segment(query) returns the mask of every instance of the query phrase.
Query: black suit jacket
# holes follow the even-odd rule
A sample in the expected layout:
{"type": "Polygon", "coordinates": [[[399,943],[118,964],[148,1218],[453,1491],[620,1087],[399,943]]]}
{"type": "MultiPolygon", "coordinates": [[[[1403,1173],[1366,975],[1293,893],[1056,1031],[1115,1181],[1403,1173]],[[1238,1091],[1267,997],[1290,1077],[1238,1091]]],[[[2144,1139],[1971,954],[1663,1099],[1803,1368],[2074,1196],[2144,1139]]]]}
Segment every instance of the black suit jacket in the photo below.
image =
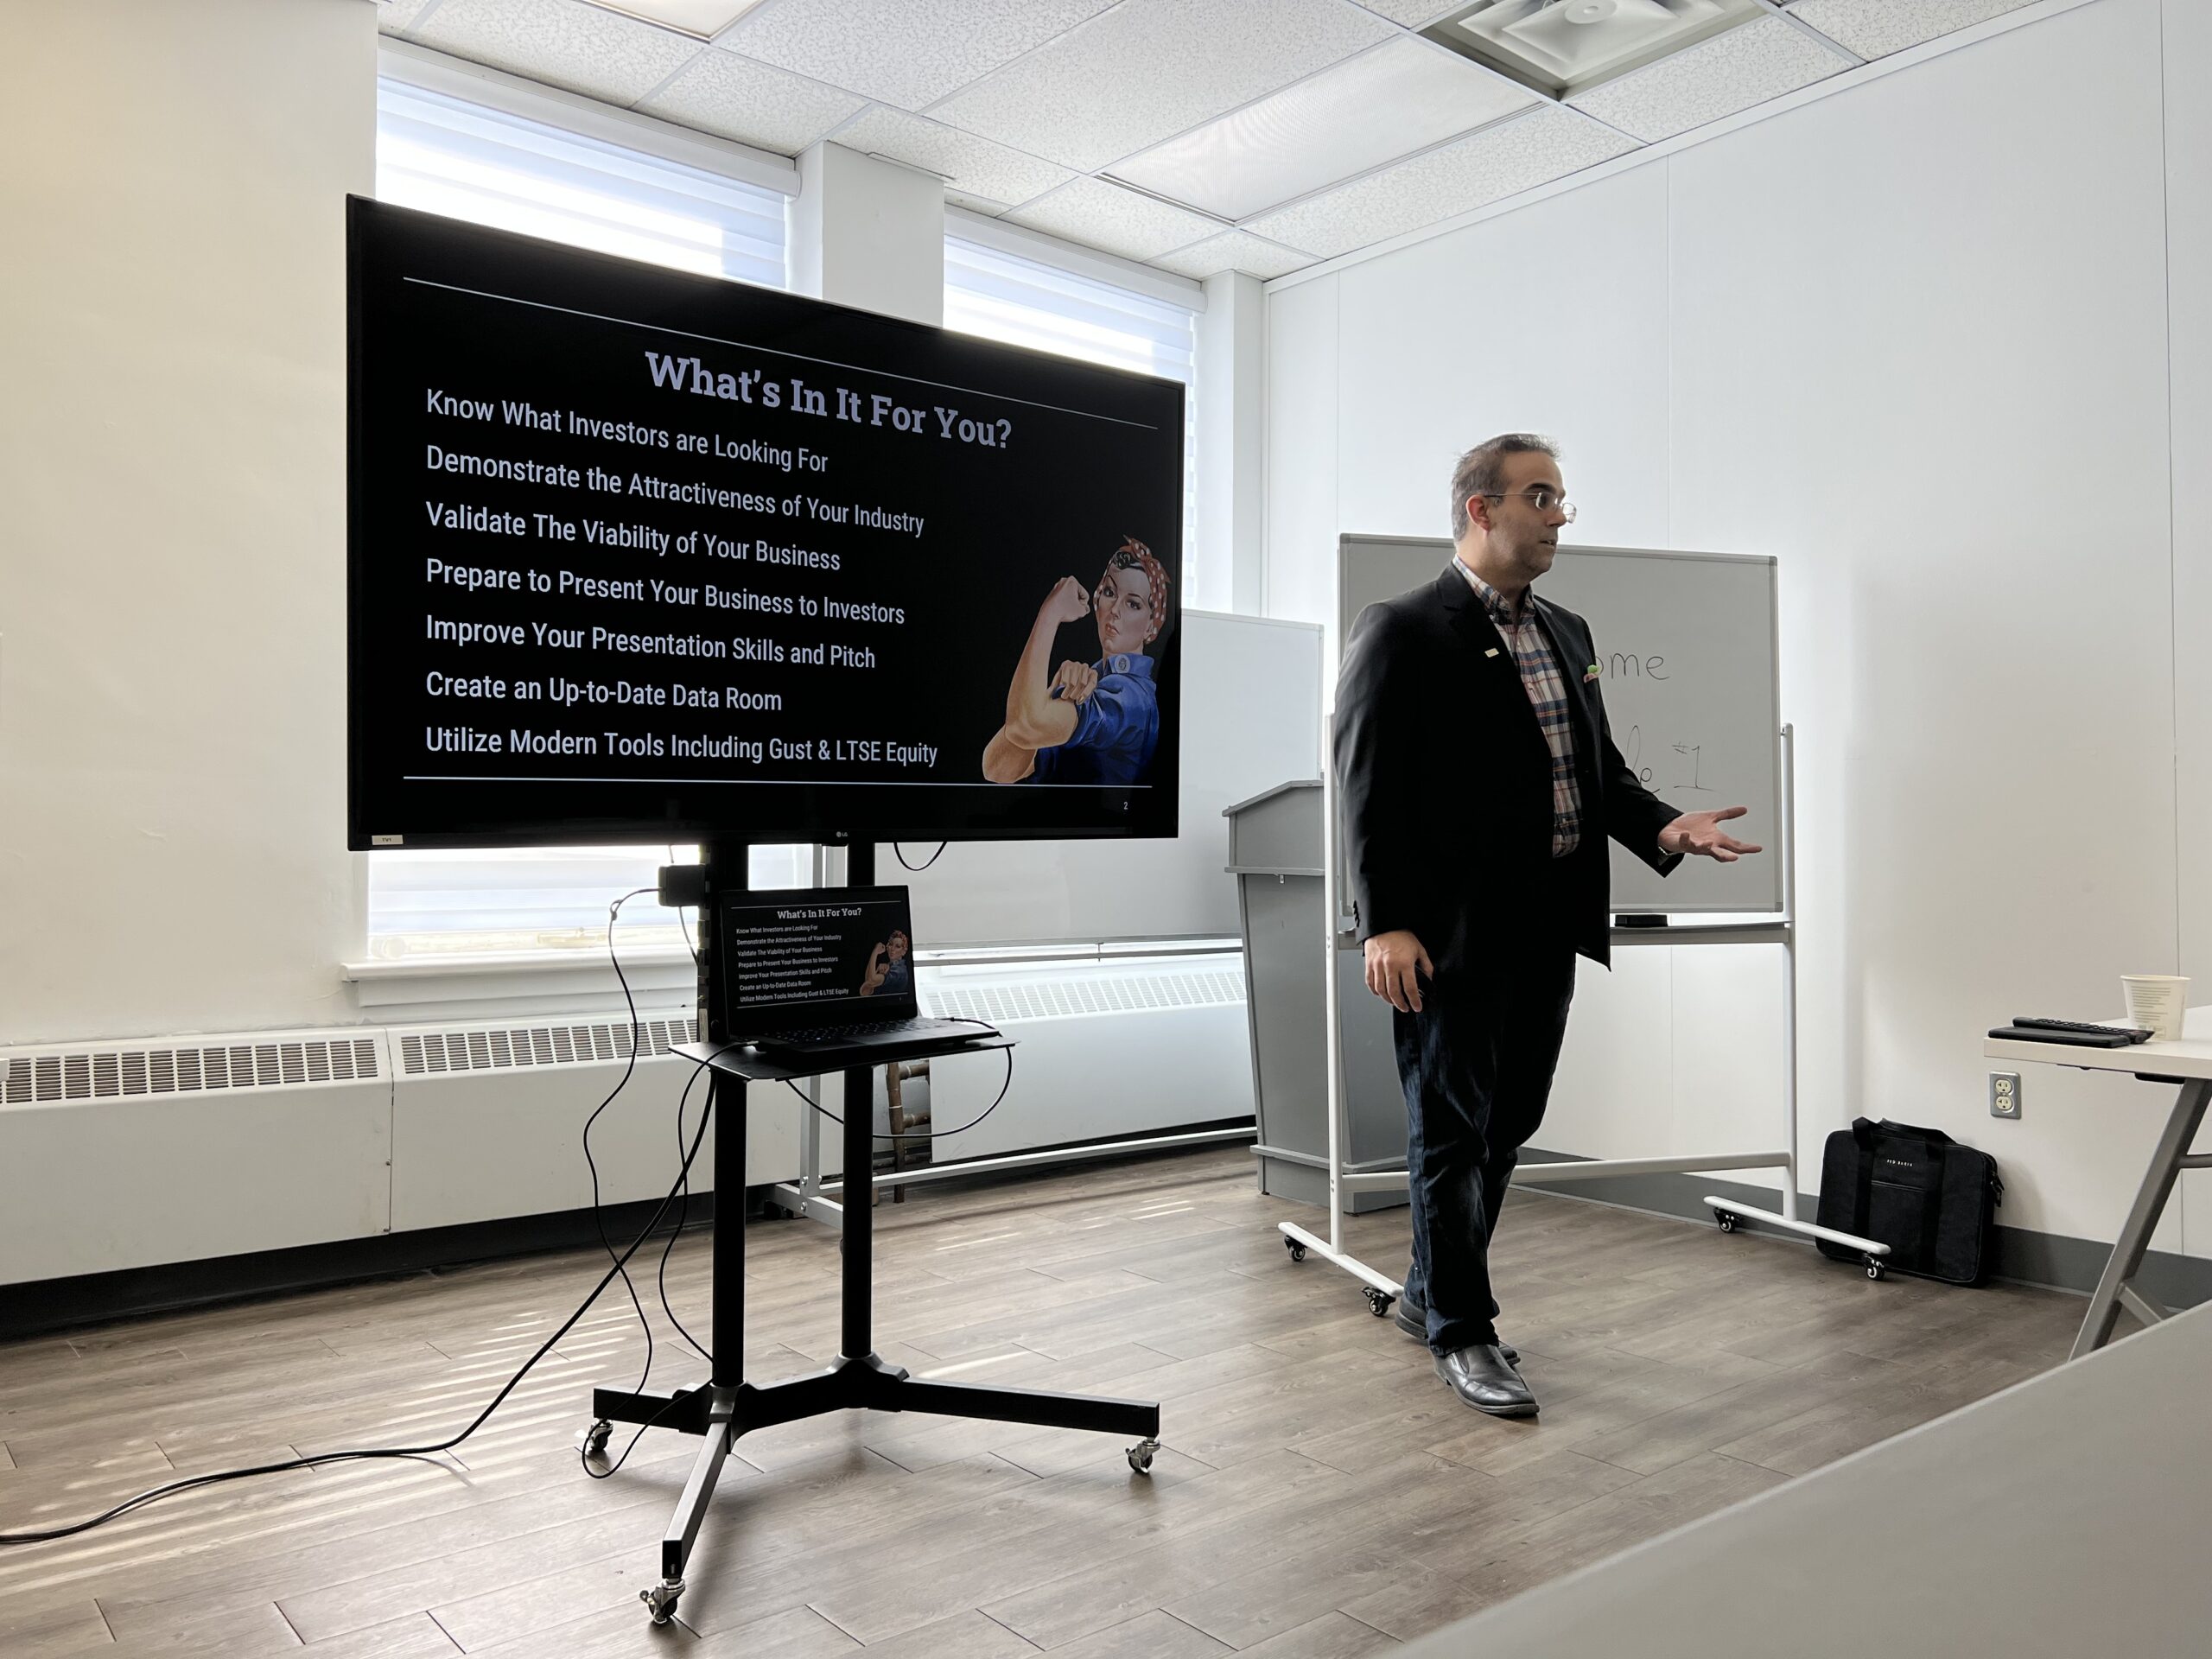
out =
{"type": "Polygon", "coordinates": [[[1659,851],[1658,832],[1681,813],[1638,782],[1612,740],[1597,682],[1583,678],[1596,657],[1587,625],[1573,613],[1531,595],[1567,687],[1583,824],[1579,847],[1553,873],[1551,756],[1510,652],[1455,561],[1431,584],[1363,609],[1350,633],[1338,689],[1333,757],[1346,856],[1363,938],[1403,928],[1416,934],[1440,974],[1510,957],[1529,927],[1566,929],[1578,953],[1609,965],[1609,836],[1665,875],[1681,859],[1659,851]],[[1528,897],[1536,875],[1561,876],[1562,893],[1535,914],[1528,897]]]}

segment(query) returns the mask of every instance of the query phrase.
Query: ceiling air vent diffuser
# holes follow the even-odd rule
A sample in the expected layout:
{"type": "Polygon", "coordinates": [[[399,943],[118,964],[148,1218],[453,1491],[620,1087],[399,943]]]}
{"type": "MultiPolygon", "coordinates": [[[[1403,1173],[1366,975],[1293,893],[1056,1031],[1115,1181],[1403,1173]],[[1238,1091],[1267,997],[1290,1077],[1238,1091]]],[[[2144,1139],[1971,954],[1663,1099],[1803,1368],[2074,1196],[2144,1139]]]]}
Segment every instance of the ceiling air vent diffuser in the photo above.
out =
{"type": "Polygon", "coordinates": [[[1481,0],[1455,11],[1422,32],[1447,48],[1556,98],[1566,99],[1767,13],[1757,0],[1481,0]]]}

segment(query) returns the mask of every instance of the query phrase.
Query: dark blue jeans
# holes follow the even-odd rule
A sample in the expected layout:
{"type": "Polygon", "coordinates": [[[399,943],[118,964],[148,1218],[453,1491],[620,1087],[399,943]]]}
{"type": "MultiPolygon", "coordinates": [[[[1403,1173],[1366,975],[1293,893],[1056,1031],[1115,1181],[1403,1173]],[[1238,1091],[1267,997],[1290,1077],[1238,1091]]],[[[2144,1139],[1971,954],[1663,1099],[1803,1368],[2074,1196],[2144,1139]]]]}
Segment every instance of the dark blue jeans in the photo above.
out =
{"type": "Polygon", "coordinates": [[[1393,1013],[1395,1055],[1408,1113],[1408,1158],[1413,1228],[1412,1263],[1404,1284],[1405,1300],[1427,1309],[1427,1341],[1437,1354],[1497,1341],[1495,1299],[1488,1264],[1489,1246],[1518,1153],[1542,1121],[1575,982],[1572,948],[1542,940],[1546,930],[1535,929],[1535,943],[1501,953],[1506,959],[1471,970],[1448,973],[1425,988],[1421,1014],[1393,1013]]]}

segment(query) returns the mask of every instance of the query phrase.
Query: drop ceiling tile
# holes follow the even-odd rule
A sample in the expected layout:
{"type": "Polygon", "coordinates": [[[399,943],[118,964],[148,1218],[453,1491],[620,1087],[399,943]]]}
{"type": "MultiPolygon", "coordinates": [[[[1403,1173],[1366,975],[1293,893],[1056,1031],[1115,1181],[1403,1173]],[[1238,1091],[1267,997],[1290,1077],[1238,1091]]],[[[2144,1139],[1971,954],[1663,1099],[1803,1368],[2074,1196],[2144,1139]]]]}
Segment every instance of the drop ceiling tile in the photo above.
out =
{"type": "Polygon", "coordinates": [[[1357,0],[1364,8],[1410,29],[1426,23],[1453,9],[1462,0],[1357,0]]]}
{"type": "Polygon", "coordinates": [[[749,56],[855,91],[903,109],[919,111],[1108,8],[1115,0],[775,0],[743,20],[721,42],[749,56]]]}
{"type": "Polygon", "coordinates": [[[1011,211],[1013,204],[969,194],[948,187],[944,194],[947,205],[962,207],[991,218],[1001,217],[1011,211]]]}
{"type": "Polygon", "coordinates": [[[834,142],[849,149],[879,155],[938,174],[946,181],[948,190],[991,200],[1002,212],[1006,205],[1024,202],[1069,181],[1075,175],[1064,168],[906,111],[874,105],[833,135],[834,142]]]}
{"type": "Polygon", "coordinates": [[[1152,263],[1172,271],[1201,280],[1224,270],[1236,270],[1268,281],[1316,262],[1314,256],[1288,248],[1240,230],[1229,230],[1188,247],[1159,257],[1152,263]]]}
{"type": "Polygon", "coordinates": [[[594,3],[687,34],[703,41],[717,36],[764,0],[591,0],[594,3]]]}
{"type": "Polygon", "coordinates": [[[1770,16],[1751,22],[1570,99],[1571,105],[1646,143],[1658,142],[1817,82],[1853,66],[1853,60],[1808,35],[1783,17],[1770,16]]]}
{"type": "Polygon", "coordinates": [[[643,111],[768,150],[794,156],[866,106],[861,98],[715,48],[702,50],[673,81],[637,107],[643,111]]]}
{"type": "Polygon", "coordinates": [[[1561,177],[1638,148],[1634,141],[1571,109],[1547,105],[1508,122],[1300,202],[1257,216],[1242,227],[1284,244],[1332,257],[1419,229],[1561,177]]]}
{"type": "Polygon", "coordinates": [[[1005,216],[1010,221],[1138,260],[1150,260],[1169,251],[1185,247],[1224,228],[1217,221],[1096,178],[1080,177],[1064,187],[1005,216]]]}
{"type": "Polygon", "coordinates": [[[1863,58],[1872,59],[1891,54],[2032,3],[2032,0],[1801,0],[1791,9],[1794,16],[1863,58]]]}
{"type": "Polygon", "coordinates": [[[1391,37],[1391,25],[1343,0],[1125,0],[1116,7],[950,97],[929,112],[936,118],[1087,173],[1391,37]]]}
{"type": "Polygon", "coordinates": [[[415,29],[411,37],[440,51],[618,105],[632,105],[705,48],[696,41],[573,0],[445,0],[415,29]]]}
{"type": "Polygon", "coordinates": [[[1501,118],[1537,101],[1537,94],[1423,41],[1401,36],[1115,165],[1113,177],[1233,221],[1501,118]]]}
{"type": "Polygon", "coordinates": [[[429,7],[435,3],[435,0],[379,0],[378,10],[378,27],[380,33],[395,35],[403,34],[422,18],[429,7]]]}

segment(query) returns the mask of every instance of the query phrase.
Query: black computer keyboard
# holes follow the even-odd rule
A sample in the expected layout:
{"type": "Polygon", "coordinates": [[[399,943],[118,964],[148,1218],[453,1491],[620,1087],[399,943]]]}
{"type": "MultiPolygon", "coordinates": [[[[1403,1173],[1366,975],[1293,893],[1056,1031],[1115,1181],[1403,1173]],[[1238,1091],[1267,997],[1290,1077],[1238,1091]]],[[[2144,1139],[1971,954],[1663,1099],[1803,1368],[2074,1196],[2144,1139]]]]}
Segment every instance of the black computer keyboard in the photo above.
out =
{"type": "Polygon", "coordinates": [[[2104,1038],[2118,1035],[2122,1036],[2132,1045],[2149,1040],[2154,1033],[2146,1028],[2070,1021],[2050,1018],[2031,1017],[2015,1017],[2013,1027],[2104,1038]]]}

